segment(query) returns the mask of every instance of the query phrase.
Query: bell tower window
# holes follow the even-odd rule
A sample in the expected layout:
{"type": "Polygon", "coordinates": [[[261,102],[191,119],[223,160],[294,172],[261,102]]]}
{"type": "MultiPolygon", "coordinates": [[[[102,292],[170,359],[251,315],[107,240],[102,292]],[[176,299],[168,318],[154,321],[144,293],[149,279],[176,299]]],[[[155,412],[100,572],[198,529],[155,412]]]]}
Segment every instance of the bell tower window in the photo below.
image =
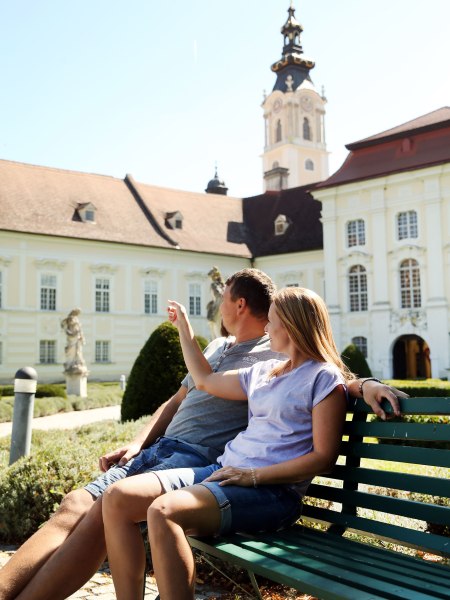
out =
{"type": "Polygon", "coordinates": [[[303,138],[306,140],[312,140],[311,128],[310,124],[309,119],[305,117],[303,121],[303,138]]]}
{"type": "Polygon", "coordinates": [[[282,120],[278,119],[276,127],[275,140],[276,142],[280,142],[282,139],[282,128],[281,121],[282,120]]]}

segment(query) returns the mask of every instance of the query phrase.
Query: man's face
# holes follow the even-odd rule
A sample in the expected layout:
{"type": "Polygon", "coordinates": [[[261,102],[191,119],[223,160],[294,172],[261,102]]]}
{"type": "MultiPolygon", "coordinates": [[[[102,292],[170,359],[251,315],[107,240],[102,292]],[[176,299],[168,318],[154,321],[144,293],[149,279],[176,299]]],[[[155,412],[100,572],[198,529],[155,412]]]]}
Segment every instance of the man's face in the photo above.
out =
{"type": "Polygon", "coordinates": [[[238,317],[237,314],[239,299],[235,300],[232,299],[231,294],[230,286],[226,285],[222,298],[222,302],[220,306],[220,310],[222,322],[226,329],[230,334],[234,334],[235,328],[234,326],[238,317]]]}

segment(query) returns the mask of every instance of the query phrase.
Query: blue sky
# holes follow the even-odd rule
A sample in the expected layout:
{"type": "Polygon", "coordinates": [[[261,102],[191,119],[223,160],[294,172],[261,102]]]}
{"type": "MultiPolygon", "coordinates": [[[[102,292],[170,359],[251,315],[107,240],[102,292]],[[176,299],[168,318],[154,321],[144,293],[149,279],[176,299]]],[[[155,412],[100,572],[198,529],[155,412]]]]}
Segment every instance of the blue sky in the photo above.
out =
{"type": "MultiPolygon", "coordinates": [[[[121,177],[130,172],[140,182],[202,192],[218,164],[219,174],[229,187],[229,195],[246,196],[262,192],[263,122],[261,104],[264,90],[270,92],[276,79],[269,66],[281,56],[282,40],[280,29],[286,19],[289,0],[75,0],[0,0],[0,66],[2,77],[0,100],[0,158],[121,177]]],[[[345,145],[450,104],[449,51],[450,0],[294,0],[296,16],[303,26],[303,51],[317,63],[310,75],[319,91],[323,84],[327,99],[326,134],[332,173],[346,157],[345,145]]]]}

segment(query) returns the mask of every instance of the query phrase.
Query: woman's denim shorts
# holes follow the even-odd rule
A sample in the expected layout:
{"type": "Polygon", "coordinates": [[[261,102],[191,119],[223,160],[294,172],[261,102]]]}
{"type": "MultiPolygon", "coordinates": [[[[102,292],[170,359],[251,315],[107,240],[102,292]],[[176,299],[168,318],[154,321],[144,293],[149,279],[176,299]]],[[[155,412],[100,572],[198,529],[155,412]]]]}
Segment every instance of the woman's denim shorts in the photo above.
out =
{"type": "Polygon", "coordinates": [[[161,470],[155,472],[166,492],[183,488],[190,485],[199,484],[209,489],[216,499],[221,513],[221,522],[219,534],[224,534],[232,532],[243,532],[254,533],[264,531],[274,531],[285,528],[297,521],[300,516],[302,506],[300,496],[290,487],[286,485],[263,485],[256,488],[233,485],[220,486],[218,482],[207,482],[203,480],[222,466],[216,464],[205,467],[176,469],[167,471],[161,470]]]}
{"type": "Polygon", "coordinates": [[[94,481],[86,485],[84,489],[90,492],[94,498],[100,497],[109,486],[115,482],[131,476],[161,469],[176,469],[188,465],[193,467],[209,465],[211,459],[209,459],[199,453],[189,444],[173,438],[162,437],[150,447],[143,450],[135,457],[122,466],[114,465],[106,472],[102,474],[94,481]]]}

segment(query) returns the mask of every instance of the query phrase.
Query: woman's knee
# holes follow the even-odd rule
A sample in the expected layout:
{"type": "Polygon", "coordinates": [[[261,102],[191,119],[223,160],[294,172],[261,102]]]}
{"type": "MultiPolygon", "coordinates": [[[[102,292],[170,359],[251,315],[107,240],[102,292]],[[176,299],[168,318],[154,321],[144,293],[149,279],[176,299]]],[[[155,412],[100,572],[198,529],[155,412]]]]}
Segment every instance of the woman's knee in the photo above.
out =
{"type": "Polygon", "coordinates": [[[124,486],[124,481],[119,481],[109,486],[102,495],[103,512],[113,512],[124,509],[129,503],[129,498],[126,491],[126,486],[124,486]]]}

